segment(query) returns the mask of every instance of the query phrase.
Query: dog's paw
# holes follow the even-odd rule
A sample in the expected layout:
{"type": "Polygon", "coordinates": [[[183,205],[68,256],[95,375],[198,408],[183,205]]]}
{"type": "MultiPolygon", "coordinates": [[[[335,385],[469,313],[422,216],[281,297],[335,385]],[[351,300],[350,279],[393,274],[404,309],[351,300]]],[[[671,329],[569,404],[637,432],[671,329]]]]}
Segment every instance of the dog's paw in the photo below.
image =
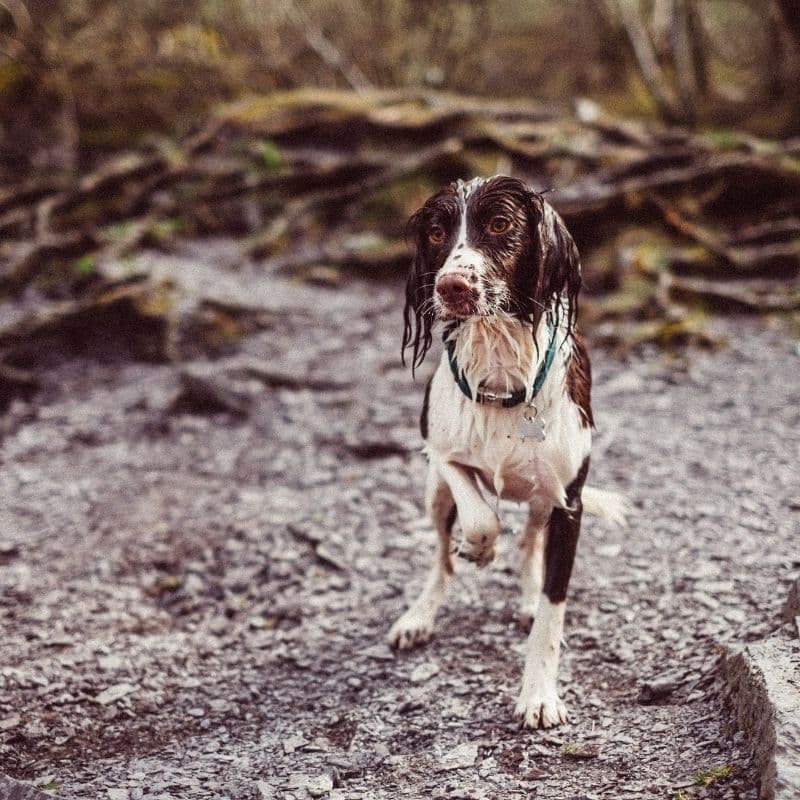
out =
{"type": "Polygon", "coordinates": [[[464,539],[456,552],[459,557],[476,564],[480,568],[487,566],[495,558],[495,549],[494,545],[496,537],[489,534],[484,534],[473,539],[464,539]]]}
{"type": "Polygon", "coordinates": [[[555,692],[545,696],[538,693],[528,694],[522,693],[517,702],[515,710],[515,716],[521,726],[534,729],[552,727],[568,722],[568,716],[566,707],[555,692]]]}
{"type": "Polygon", "coordinates": [[[433,629],[433,621],[410,610],[396,621],[387,634],[387,641],[391,647],[400,650],[404,650],[423,645],[428,642],[431,637],[433,629]]]}

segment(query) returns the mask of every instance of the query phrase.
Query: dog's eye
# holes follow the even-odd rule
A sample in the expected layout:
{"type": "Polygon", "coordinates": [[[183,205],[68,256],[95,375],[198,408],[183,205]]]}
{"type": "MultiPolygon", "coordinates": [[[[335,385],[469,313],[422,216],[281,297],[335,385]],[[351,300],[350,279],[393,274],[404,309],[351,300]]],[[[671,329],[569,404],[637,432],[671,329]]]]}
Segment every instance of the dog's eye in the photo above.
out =
{"type": "Polygon", "coordinates": [[[445,240],[446,236],[445,230],[439,225],[434,225],[429,228],[428,233],[428,237],[431,242],[436,244],[440,244],[445,240]]]}
{"type": "Polygon", "coordinates": [[[493,234],[501,234],[507,232],[512,226],[511,220],[506,217],[500,216],[496,216],[491,219],[488,226],[489,232],[493,234]]]}

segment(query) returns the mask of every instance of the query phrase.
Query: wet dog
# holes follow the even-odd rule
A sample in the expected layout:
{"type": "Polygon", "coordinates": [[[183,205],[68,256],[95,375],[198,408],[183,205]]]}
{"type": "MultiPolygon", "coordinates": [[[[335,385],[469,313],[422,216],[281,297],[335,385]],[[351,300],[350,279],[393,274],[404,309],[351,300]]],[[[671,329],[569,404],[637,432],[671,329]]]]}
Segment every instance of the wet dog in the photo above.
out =
{"type": "Polygon", "coordinates": [[[622,522],[625,502],[619,495],[586,487],[593,424],[590,361],[575,324],[581,276],[578,251],[560,216],[541,196],[518,179],[500,176],[450,184],[428,200],[409,222],[416,250],[407,285],[403,353],[411,349],[413,369],[419,366],[431,346],[434,326],[443,322],[444,353],[426,389],[420,424],[429,463],[425,505],[438,534],[437,554],[422,593],[387,635],[392,646],[403,650],[426,642],[453,574],[451,534],[457,519],[463,537],[457,555],[482,567],[493,560],[500,523],[489,496],[528,504],[528,517],[521,540],[521,616],[531,627],[516,714],[525,727],[549,727],[567,721],[567,712],[556,687],[567,590],[575,556],[583,510],[622,522]]]}

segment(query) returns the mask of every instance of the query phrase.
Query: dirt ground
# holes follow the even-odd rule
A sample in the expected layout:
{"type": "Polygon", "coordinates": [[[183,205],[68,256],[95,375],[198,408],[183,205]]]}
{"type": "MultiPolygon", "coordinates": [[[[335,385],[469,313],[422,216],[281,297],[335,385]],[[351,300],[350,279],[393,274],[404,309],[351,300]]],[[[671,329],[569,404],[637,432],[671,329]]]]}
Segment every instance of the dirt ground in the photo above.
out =
{"type": "Polygon", "coordinates": [[[254,268],[227,271],[222,282],[203,279],[231,245],[220,243],[179,256],[144,255],[146,268],[180,277],[188,295],[214,292],[267,309],[274,323],[244,341],[238,353],[212,362],[150,364],[55,358],[44,374],[45,389],[29,402],[15,400],[0,424],[0,772],[47,787],[59,798],[524,798],[756,798],[757,788],[745,738],[730,728],[716,667],[722,645],[760,638],[778,625],[786,587],[800,567],[797,541],[800,495],[797,483],[800,351],[787,332],[747,318],[719,323],[730,343],[722,352],[672,360],[655,351],[619,359],[595,349],[595,416],[598,426],[590,483],[626,492],[635,506],[628,531],[586,520],[570,592],[561,682],[573,722],[547,732],[520,732],[511,717],[521,672],[524,634],[517,625],[515,537],[523,516],[515,505],[504,508],[505,534],[497,561],[482,573],[465,563],[428,647],[397,655],[383,641],[388,628],[420,586],[435,538],[422,512],[424,466],[416,420],[432,357],[414,382],[399,362],[401,286],[353,281],[339,288],[294,283],[254,268]],[[202,410],[197,387],[212,387],[231,411],[202,410]]]}

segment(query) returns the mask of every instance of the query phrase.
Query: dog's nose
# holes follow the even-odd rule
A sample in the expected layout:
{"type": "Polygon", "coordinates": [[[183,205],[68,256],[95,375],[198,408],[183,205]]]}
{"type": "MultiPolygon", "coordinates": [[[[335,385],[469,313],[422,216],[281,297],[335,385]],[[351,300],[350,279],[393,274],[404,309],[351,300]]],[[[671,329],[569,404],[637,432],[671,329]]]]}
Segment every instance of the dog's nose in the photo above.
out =
{"type": "Polygon", "coordinates": [[[469,299],[472,290],[470,285],[466,278],[457,274],[451,274],[440,277],[436,283],[436,291],[444,302],[452,304],[456,304],[465,300],[469,299]]]}

